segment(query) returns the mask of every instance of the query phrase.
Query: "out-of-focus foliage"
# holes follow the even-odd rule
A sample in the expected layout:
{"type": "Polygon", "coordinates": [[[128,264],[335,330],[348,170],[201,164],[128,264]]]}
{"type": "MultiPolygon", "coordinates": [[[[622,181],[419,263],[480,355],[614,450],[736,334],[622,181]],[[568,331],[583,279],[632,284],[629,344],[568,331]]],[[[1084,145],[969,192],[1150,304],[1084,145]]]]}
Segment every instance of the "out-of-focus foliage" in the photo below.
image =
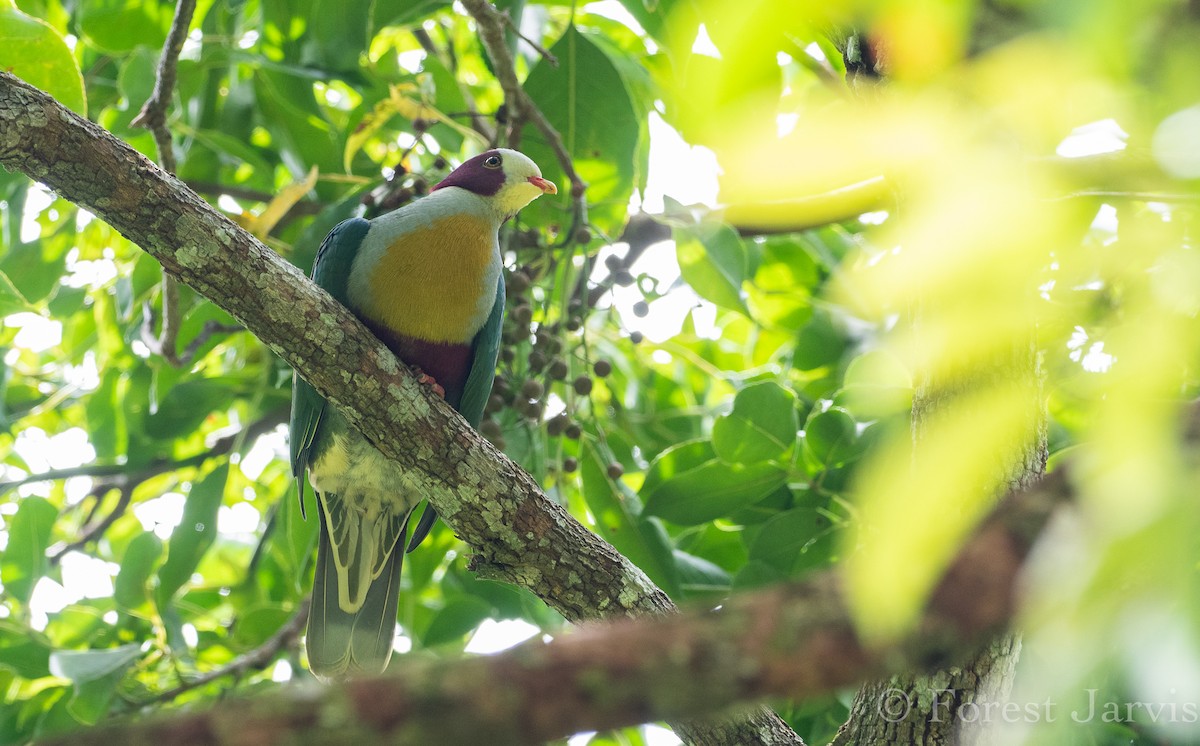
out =
{"type": "MultiPolygon", "coordinates": [[[[1013,697],[1023,708],[1006,726],[1028,742],[1144,743],[1192,732],[1200,703],[1200,607],[1195,596],[1199,525],[1186,403],[1195,396],[1200,278],[1194,235],[1200,173],[1200,22],[1192,3],[1158,1],[858,2],[611,0],[602,4],[500,3],[557,64],[509,34],[520,75],[589,183],[587,225],[577,223],[568,198],[537,200],[505,235],[510,306],[498,384],[482,429],[566,505],[680,602],[705,600],[841,566],[863,633],[879,641],[907,631],[936,579],[1009,477],[1047,410],[1052,466],[1071,465],[1076,505],[1040,546],[1025,578],[1025,649],[1013,697]],[[665,123],[717,161],[724,213],[669,199],[694,163],[650,158],[653,122],[665,123]],[[641,203],[663,189],[669,241],[617,240],[641,203]],[[885,75],[882,83],[856,66],[865,52],[885,75]],[[1038,349],[1040,386],[1021,365],[1038,349]],[[736,228],[811,229],[761,237],[736,228]]],[[[229,688],[248,692],[306,672],[297,646],[282,647],[268,667],[189,689],[189,682],[266,643],[294,614],[309,589],[315,521],[303,521],[283,455],[290,370],[213,305],[184,288],[179,346],[192,352],[185,368],[170,367],[141,341],[145,314],[160,309],[158,266],[108,227],[17,175],[0,172],[3,248],[0,252],[0,452],[3,456],[0,544],[0,742],[21,742],[148,706],[213,699],[229,688]]],[[[182,57],[169,120],[180,177],[306,270],[321,237],[341,218],[390,209],[419,195],[496,128],[502,95],[469,21],[447,2],[210,1],[200,3],[182,57]]],[[[154,138],[129,124],[149,95],[173,8],[169,3],[37,0],[0,1],[0,40],[35,27],[38,70],[0,60],[89,116],[152,158],[154,138]]],[[[441,525],[406,562],[399,620],[411,655],[457,656],[487,620],[521,620],[552,634],[563,622],[527,592],[473,578],[463,545],[441,525]]],[[[780,712],[810,744],[828,739],[848,712],[842,698],[779,704],[780,712]]],[[[562,186],[564,172],[538,130],[524,126],[519,143],[562,186]]],[[[596,735],[592,743],[642,743],[640,732],[596,735]]]]}

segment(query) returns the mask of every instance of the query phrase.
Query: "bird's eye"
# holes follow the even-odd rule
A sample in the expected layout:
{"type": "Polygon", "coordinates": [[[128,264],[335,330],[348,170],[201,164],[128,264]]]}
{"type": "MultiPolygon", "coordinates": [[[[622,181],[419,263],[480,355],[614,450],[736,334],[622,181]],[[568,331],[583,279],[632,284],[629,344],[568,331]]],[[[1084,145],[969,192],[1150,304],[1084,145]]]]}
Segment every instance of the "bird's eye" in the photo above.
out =
{"type": "Polygon", "coordinates": [[[483,164],[486,168],[495,169],[501,168],[502,160],[499,155],[491,155],[484,159],[483,164]]]}

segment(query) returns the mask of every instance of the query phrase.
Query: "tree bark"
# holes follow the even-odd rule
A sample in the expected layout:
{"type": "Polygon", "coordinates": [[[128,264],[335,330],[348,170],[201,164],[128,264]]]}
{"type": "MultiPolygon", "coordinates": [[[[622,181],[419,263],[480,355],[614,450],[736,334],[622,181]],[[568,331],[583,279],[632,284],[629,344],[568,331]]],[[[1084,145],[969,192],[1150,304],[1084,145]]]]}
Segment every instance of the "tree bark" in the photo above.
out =
{"type": "MultiPolygon", "coordinates": [[[[991,742],[987,722],[970,714],[986,703],[1004,704],[1009,694],[1020,649],[1020,639],[1015,633],[1004,633],[987,642],[965,660],[927,675],[904,674],[864,684],[856,695],[849,716],[830,746],[853,746],[859,744],[903,744],[980,746],[991,742]],[[971,708],[965,717],[963,707],[971,708]]],[[[1023,378],[1028,379],[1040,403],[1041,379],[1036,343],[1031,339],[1028,345],[1013,351],[1007,359],[997,360],[984,376],[949,382],[926,379],[918,386],[913,406],[912,429],[914,443],[918,447],[931,418],[941,409],[956,406],[959,395],[981,385],[1023,378]]],[[[1031,437],[1015,455],[999,456],[996,467],[1011,494],[1031,489],[1044,475],[1047,455],[1047,435],[1045,410],[1039,403],[1028,414],[1031,437]]],[[[974,591],[966,590],[968,598],[974,591]]]]}
{"type": "MultiPolygon", "coordinates": [[[[345,308],[313,284],[297,269],[214,209],[183,184],[96,124],[71,113],[46,94],[7,73],[0,73],[0,166],[22,172],[97,215],[160,262],[164,269],[228,312],[291,365],[389,457],[406,467],[416,488],[429,499],[448,526],[477,552],[489,575],[528,588],[570,621],[673,612],[674,604],[643,572],[545,496],[533,479],[466,424],[453,409],[417,383],[409,370],[345,308]]],[[[764,707],[727,720],[673,725],[684,739],[697,744],[796,744],[802,742],[778,716],[764,707]]]]}

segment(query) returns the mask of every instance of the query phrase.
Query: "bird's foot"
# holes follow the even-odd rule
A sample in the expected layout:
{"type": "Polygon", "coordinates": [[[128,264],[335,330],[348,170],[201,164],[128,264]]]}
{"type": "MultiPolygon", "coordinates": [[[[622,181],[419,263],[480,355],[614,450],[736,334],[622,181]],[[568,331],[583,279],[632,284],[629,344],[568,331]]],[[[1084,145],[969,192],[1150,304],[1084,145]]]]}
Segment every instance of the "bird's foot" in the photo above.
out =
{"type": "Polygon", "coordinates": [[[416,377],[418,383],[429,387],[435,394],[444,399],[445,397],[445,390],[433,377],[426,374],[418,367],[412,365],[412,369],[416,377]]]}

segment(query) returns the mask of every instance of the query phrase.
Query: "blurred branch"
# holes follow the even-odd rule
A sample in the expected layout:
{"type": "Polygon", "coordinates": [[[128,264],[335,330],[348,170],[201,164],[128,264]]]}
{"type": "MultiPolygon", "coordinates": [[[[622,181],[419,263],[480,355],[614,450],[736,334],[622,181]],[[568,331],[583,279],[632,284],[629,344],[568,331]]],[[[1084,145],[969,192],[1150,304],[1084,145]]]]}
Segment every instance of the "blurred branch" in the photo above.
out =
{"type": "Polygon", "coordinates": [[[183,693],[203,686],[228,676],[241,677],[250,672],[264,669],[273,662],[279,653],[296,645],[308,619],[310,609],[311,599],[306,597],[298,607],[296,613],[273,635],[261,645],[238,657],[229,663],[216,669],[186,680],[174,687],[138,703],[138,708],[158,703],[171,701],[183,693]]]}
{"type": "MultiPolygon", "coordinates": [[[[101,127],[66,110],[47,95],[7,73],[0,73],[0,165],[35,178],[116,228],[195,290],[232,315],[298,371],[383,453],[404,468],[414,490],[426,496],[448,526],[473,547],[491,574],[531,590],[570,621],[673,612],[674,604],[636,566],[545,496],[538,482],[498,451],[427,387],[347,310],[281,257],[101,127]]],[[[800,739],[773,713],[762,707],[724,721],[674,724],[684,738],[696,744],[796,744],[800,739]]]]}
{"type": "Polygon", "coordinates": [[[112,524],[125,513],[131,503],[134,490],[144,482],[161,474],[201,465],[210,459],[228,455],[239,441],[252,440],[285,422],[289,409],[279,408],[240,430],[220,438],[206,451],[181,460],[160,459],[131,471],[128,465],[87,465],[35,474],[16,481],[0,483],[0,495],[12,488],[28,483],[85,476],[102,479],[90,492],[96,499],[96,503],[84,526],[74,539],[51,549],[47,558],[52,562],[58,562],[63,555],[99,539],[112,524]],[[105,494],[114,488],[121,493],[112,509],[97,520],[96,515],[105,494]]]}
{"type": "MultiPolygon", "coordinates": [[[[131,126],[141,126],[150,130],[155,140],[161,166],[170,173],[175,173],[177,169],[171,136],[166,124],[166,115],[175,87],[178,58],[187,35],[195,8],[195,0],[178,0],[171,28],[160,56],[155,85],[151,96],[131,122],[131,126]]],[[[160,333],[156,336],[153,331],[154,319],[152,310],[147,302],[143,310],[142,340],[152,352],[160,356],[174,367],[182,367],[187,361],[181,360],[176,351],[177,338],[180,321],[179,293],[175,278],[164,272],[161,284],[162,319],[160,333]]]]}
{"type": "Polygon", "coordinates": [[[523,34],[518,25],[512,18],[506,10],[501,15],[506,26],[508,26],[517,37],[528,45],[553,67],[557,68],[559,63],[556,57],[534,40],[523,34]]]}
{"type": "Polygon", "coordinates": [[[463,4],[476,22],[479,36],[493,64],[497,79],[503,89],[510,117],[510,132],[515,132],[525,120],[532,122],[546,139],[571,183],[571,195],[575,208],[576,228],[586,224],[586,184],[575,170],[573,160],[560,135],[524,90],[517,77],[514,62],[506,46],[504,36],[504,24],[513,22],[505,14],[500,12],[487,0],[463,0],[463,4]]]}
{"type": "Polygon", "coordinates": [[[444,53],[436,44],[428,32],[422,27],[416,27],[412,32],[415,38],[426,53],[443,61],[454,76],[468,109],[467,113],[473,129],[480,134],[490,143],[494,143],[497,135],[496,129],[491,126],[483,115],[478,111],[469,87],[463,84],[457,74],[457,58],[454,52],[452,43],[448,40],[444,53]]]}
{"type": "Polygon", "coordinates": [[[1072,495],[1062,472],[1004,500],[958,554],[933,594],[918,628],[906,639],[882,648],[868,648],[859,640],[833,570],[802,582],[732,596],[717,610],[696,607],[681,614],[584,626],[547,643],[536,640],[497,655],[449,661],[410,657],[397,661],[392,676],[352,681],[321,689],[299,685],[265,696],[223,701],[218,707],[119,725],[71,736],[71,744],[244,744],[263,734],[292,743],[527,744],[562,738],[583,730],[601,730],[667,718],[710,717],[735,705],[777,695],[799,699],[827,693],[889,670],[935,667],[968,656],[980,642],[1008,625],[1016,605],[1018,577],[1027,554],[1056,508],[1072,495]]]}
{"type": "Polygon", "coordinates": [[[134,481],[122,477],[115,480],[102,483],[93,488],[92,493],[96,500],[95,506],[97,510],[102,503],[104,495],[114,488],[119,491],[119,497],[112,509],[97,520],[94,520],[94,511],[76,538],[70,542],[54,548],[48,554],[48,558],[51,563],[57,563],[64,555],[97,539],[120,517],[124,514],[130,504],[134,490],[144,479],[134,481]]]}
{"type": "Polygon", "coordinates": [[[181,459],[157,459],[144,466],[133,469],[127,464],[84,464],[80,466],[51,470],[0,483],[0,495],[10,490],[27,484],[46,481],[55,481],[77,477],[137,479],[145,479],[155,475],[203,464],[208,459],[228,454],[244,431],[247,441],[272,430],[287,421],[289,411],[288,407],[280,407],[268,413],[242,430],[221,437],[214,441],[212,446],[203,452],[181,459]]]}
{"type": "Polygon", "coordinates": [[[639,213],[630,219],[617,243],[628,243],[628,250],[609,268],[609,273],[588,289],[588,278],[585,274],[581,276],[573,297],[583,300],[586,307],[591,308],[615,285],[629,285],[634,280],[628,271],[650,246],[671,238],[671,231],[670,227],[655,220],[646,213],[639,213]]]}

